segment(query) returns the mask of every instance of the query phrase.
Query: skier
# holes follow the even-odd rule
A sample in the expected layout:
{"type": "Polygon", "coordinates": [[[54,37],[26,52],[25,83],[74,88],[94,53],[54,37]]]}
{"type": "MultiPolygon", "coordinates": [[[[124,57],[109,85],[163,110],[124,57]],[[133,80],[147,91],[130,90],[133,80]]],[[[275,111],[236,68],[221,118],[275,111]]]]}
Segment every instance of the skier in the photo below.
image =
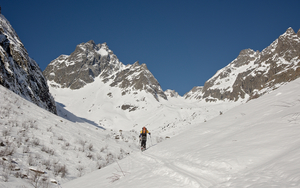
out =
{"type": "Polygon", "coordinates": [[[147,127],[143,127],[141,133],[140,131],[139,139],[140,137],[141,146],[141,150],[145,150],[146,148],[147,134],[147,132],[150,136],[152,134],[145,128],[147,127]]]}

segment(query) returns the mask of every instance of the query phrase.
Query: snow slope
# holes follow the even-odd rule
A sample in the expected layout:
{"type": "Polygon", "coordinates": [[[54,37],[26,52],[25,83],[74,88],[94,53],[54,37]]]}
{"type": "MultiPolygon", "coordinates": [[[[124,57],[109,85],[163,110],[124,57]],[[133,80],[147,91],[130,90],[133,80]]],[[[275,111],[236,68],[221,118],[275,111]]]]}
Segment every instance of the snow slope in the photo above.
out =
{"type": "MultiPolygon", "coordinates": [[[[143,126],[147,126],[150,131],[162,137],[175,135],[179,133],[188,126],[196,122],[204,122],[236,106],[241,104],[241,102],[224,102],[214,103],[200,102],[196,100],[186,100],[182,97],[169,97],[168,100],[161,100],[157,101],[151,94],[143,90],[137,91],[131,88],[126,89],[132,94],[122,95],[122,89],[118,87],[111,87],[109,83],[103,83],[100,77],[96,77],[92,83],[88,84],[82,88],[77,90],[72,90],[68,88],[60,88],[50,87],[50,91],[54,98],[60,108],[68,111],[88,122],[96,126],[103,127],[104,129],[123,130],[129,131],[131,130],[140,131],[143,126]]],[[[68,118],[63,112],[59,112],[60,116],[68,118]]],[[[51,85],[51,81],[47,84],[51,85]]]]}
{"type": "Polygon", "coordinates": [[[88,188],[99,187],[182,187],[262,187],[300,187],[300,181],[300,111],[300,96],[299,91],[300,79],[297,79],[268,94],[244,104],[238,106],[209,121],[192,125],[182,133],[157,145],[151,143],[151,138],[148,142],[149,147],[144,153],[136,152],[114,164],[62,185],[63,188],[79,188],[84,187],[88,188]]]}
{"type": "Polygon", "coordinates": [[[77,117],[69,113],[70,121],[55,115],[22,98],[11,91],[0,85],[0,131],[1,135],[0,140],[0,188],[22,187],[20,186],[30,187],[36,185],[40,185],[37,187],[56,187],[60,184],[66,182],[93,171],[104,167],[128,155],[132,152],[138,149],[137,144],[137,139],[138,133],[133,131],[122,132],[109,130],[105,130],[100,127],[96,127],[81,120],[77,117]],[[41,172],[38,180],[34,178],[36,174],[33,170],[41,172]],[[56,184],[45,185],[50,181],[56,182],[56,184]]]}

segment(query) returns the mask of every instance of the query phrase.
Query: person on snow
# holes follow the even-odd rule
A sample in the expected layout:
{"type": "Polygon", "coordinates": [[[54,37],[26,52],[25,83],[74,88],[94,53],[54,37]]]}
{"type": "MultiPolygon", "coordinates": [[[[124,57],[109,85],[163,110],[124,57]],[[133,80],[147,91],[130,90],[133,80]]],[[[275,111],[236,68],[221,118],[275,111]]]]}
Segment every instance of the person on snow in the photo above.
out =
{"type": "Polygon", "coordinates": [[[140,133],[139,137],[141,142],[141,147],[145,149],[146,149],[147,134],[147,132],[150,136],[152,134],[145,128],[147,127],[143,127],[141,132],[140,133]]]}

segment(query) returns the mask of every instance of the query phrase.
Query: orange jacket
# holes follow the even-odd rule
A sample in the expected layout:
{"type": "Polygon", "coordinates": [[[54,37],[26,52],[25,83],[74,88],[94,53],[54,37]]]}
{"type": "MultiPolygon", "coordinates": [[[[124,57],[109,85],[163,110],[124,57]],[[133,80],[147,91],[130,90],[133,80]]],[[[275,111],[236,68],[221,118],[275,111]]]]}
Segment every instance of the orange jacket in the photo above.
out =
{"type": "Polygon", "coordinates": [[[143,137],[142,136],[143,133],[145,134],[145,133],[147,134],[148,132],[149,136],[151,134],[146,128],[145,130],[146,132],[143,132],[143,131],[142,129],[139,136],[139,137],[143,137]]]}
{"type": "MultiPolygon", "coordinates": [[[[146,128],[146,133],[150,133],[149,132],[146,128]]],[[[142,135],[143,131],[142,129],[140,133],[141,133],[142,135]]]]}

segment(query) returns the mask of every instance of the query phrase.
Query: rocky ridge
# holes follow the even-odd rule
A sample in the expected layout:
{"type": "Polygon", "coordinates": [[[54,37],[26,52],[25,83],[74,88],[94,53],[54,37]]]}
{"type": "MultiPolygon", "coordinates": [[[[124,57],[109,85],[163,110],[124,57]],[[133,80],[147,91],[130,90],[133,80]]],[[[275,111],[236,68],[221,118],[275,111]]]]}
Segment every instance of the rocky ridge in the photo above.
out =
{"type": "Polygon", "coordinates": [[[46,79],[44,77],[38,65],[34,60],[30,58],[27,51],[19,38],[17,34],[10,24],[8,20],[0,13],[0,84],[26,99],[51,112],[57,114],[56,109],[55,102],[49,91],[46,79]]]}
{"type": "Polygon", "coordinates": [[[217,72],[216,74],[205,83],[204,87],[195,93],[195,88],[184,96],[189,99],[195,98],[201,100],[211,101],[224,100],[228,100],[235,101],[243,99],[250,100],[258,97],[269,91],[277,88],[284,83],[289,82],[299,77],[300,77],[300,29],[297,34],[296,34],[292,28],[288,28],[286,32],[277,39],[261,52],[250,49],[246,49],[241,51],[238,57],[225,67],[217,72]]]}

